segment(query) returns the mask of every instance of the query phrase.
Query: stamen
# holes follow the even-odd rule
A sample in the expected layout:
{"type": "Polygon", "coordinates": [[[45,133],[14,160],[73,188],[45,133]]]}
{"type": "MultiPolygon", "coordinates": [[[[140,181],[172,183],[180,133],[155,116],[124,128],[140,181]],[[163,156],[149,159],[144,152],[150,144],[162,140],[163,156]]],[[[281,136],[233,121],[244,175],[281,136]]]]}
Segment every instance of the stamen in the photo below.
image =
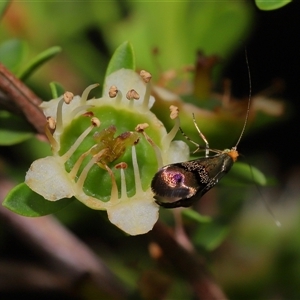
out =
{"type": "Polygon", "coordinates": [[[87,100],[88,95],[92,89],[93,89],[99,86],[99,84],[97,83],[92,85],[91,85],[86,88],[83,93],[81,97],[80,103],[81,105],[85,104],[85,103],[87,100]]]}
{"type": "Polygon", "coordinates": [[[115,98],[116,103],[117,105],[120,104],[120,103],[122,99],[122,92],[119,90],[118,90],[117,86],[114,86],[114,85],[110,87],[109,92],[109,94],[108,92],[110,98],[115,98]]]}
{"type": "Polygon", "coordinates": [[[87,164],[82,171],[77,181],[76,185],[79,191],[80,189],[80,192],[83,188],[84,183],[89,172],[92,167],[99,159],[106,150],[107,149],[102,149],[98,154],[93,156],[92,158],[87,164]]]}
{"type": "Polygon", "coordinates": [[[148,72],[144,70],[141,70],[140,73],[140,75],[145,83],[149,83],[152,77],[152,75],[148,72]]]}
{"type": "Polygon", "coordinates": [[[88,111],[83,114],[82,115],[82,116],[91,118],[94,117],[94,113],[92,111],[88,111]]]}
{"type": "Polygon", "coordinates": [[[105,164],[106,169],[108,172],[111,178],[112,182],[111,196],[110,200],[110,204],[116,204],[118,200],[118,189],[114,174],[113,173],[111,169],[106,165],[105,164]]]}
{"type": "Polygon", "coordinates": [[[173,127],[169,133],[163,138],[163,142],[162,143],[164,148],[169,148],[171,142],[175,137],[177,133],[180,126],[180,120],[178,115],[179,113],[178,107],[171,105],[170,108],[170,118],[174,120],[175,120],[174,126],[173,127]]]}
{"type": "Polygon", "coordinates": [[[57,106],[56,121],[56,133],[59,134],[61,133],[63,128],[62,113],[62,109],[63,103],[65,103],[64,99],[62,96],[57,106]]]}
{"type": "Polygon", "coordinates": [[[126,98],[129,100],[139,100],[140,96],[134,89],[129,90],[126,94],[126,98]]]}
{"type": "Polygon", "coordinates": [[[136,190],[136,194],[141,193],[143,192],[142,187],[140,175],[137,159],[136,150],[134,145],[132,148],[132,161],[134,173],[135,184],[136,190]]]}
{"type": "Polygon", "coordinates": [[[111,98],[115,98],[117,95],[119,91],[118,91],[117,87],[113,85],[113,87],[112,85],[109,89],[109,97],[111,98]]]}
{"type": "Polygon", "coordinates": [[[54,118],[52,117],[48,117],[47,120],[48,125],[49,129],[50,129],[54,130],[56,127],[56,123],[54,118]]]}
{"type": "Polygon", "coordinates": [[[145,111],[148,109],[149,101],[150,100],[151,88],[150,81],[152,77],[152,75],[148,72],[144,70],[143,69],[140,73],[140,75],[145,83],[146,83],[146,89],[143,101],[143,105],[142,110],[145,111]]]}
{"type": "Polygon", "coordinates": [[[99,127],[100,123],[100,120],[94,117],[94,118],[91,119],[92,125],[90,126],[79,136],[75,142],[70,148],[61,158],[66,162],[74,153],[79,146],[87,136],[90,133],[94,127],[99,127]]]}
{"type": "Polygon", "coordinates": [[[158,165],[158,169],[160,169],[163,165],[163,161],[160,148],[156,145],[154,141],[145,133],[144,128],[145,130],[148,126],[149,128],[149,124],[145,123],[141,124],[138,124],[135,129],[138,132],[142,133],[145,138],[147,141],[153,148],[155,152],[156,158],[158,165]]]}
{"type": "Polygon", "coordinates": [[[80,156],[76,162],[73,166],[70,172],[69,171],[69,176],[74,180],[83,161],[88,154],[90,154],[91,148],[92,148],[92,146],[89,150],[80,155],[80,156]]]}
{"type": "Polygon", "coordinates": [[[94,106],[91,105],[81,105],[72,110],[72,112],[70,114],[70,118],[71,120],[75,118],[78,114],[91,108],[92,107],[94,106]]]}
{"type": "Polygon", "coordinates": [[[54,130],[56,126],[54,118],[50,117],[48,117],[47,120],[47,124],[45,126],[45,133],[51,145],[52,150],[57,153],[59,146],[57,142],[53,137],[52,132],[51,134],[50,129],[54,130]]]}
{"type": "Polygon", "coordinates": [[[73,100],[74,96],[75,95],[71,92],[67,92],[69,91],[65,92],[63,96],[64,100],[65,103],[68,104],[73,100]]]}
{"type": "Polygon", "coordinates": [[[127,191],[125,175],[125,171],[123,171],[127,168],[127,164],[125,162],[121,162],[115,166],[116,169],[120,169],[121,181],[121,199],[126,199],[127,197],[127,191]]]}

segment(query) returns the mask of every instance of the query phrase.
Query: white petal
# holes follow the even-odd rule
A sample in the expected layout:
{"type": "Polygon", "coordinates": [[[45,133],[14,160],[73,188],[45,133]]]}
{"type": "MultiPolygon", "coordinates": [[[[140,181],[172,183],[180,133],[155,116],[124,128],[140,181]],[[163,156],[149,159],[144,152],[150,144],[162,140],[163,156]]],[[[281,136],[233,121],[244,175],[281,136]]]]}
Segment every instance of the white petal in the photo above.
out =
{"type": "MultiPolygon", "coordinates": [[[[69,116],[74,109],[81,105],[80,101],[82,97],[78,96],[75,96],[69,104],[63,104],[62,109],[62,113],[65,125],[72,121],[69,117],[69,116]]],[[[61,97],[48,101],[44,101],[40,106],[43,110],[45,116],[48,117],[50,116],[56,119],[57,111],[58,104],[61,99],[61,97]]]]}
{"type": "Polygon", "coordinates": [[[74,195],[73,184],[68,175],[64,167],[64,163],[57,157],[49,156],[44,158],[36,160],[32,164],[26,175],[25,179],[25,183],[34,191],[42,196],[46,199],[51,201],[55,201],[64,198],[69,198],[74,195]]]}
{"type": "Polygon", "coordinates": [[[151,230],[158,219],[158,213],[159,207],[153,200],[153,195],[151,191],[147,191],[141,195],[132,197],[125,201],[123,200],[118,204],[114,206],[107,209],[108,217],[111,223],[115,225],[125,232],[131,235],[137,235],[146,233],[151,230]]]}
{"type": "MultiPolygon", "coordinates": [[[[128,105],[128,101],[125,96],[129,90],[133,89],[139,94],[140,98],[138,101],[134,101],[134,107],[142,106],[146,90],[146,83],[142,80],[141,76],[132,70],[128,69],[121,69],[111,74],[106,78],[103,91],[103,96],[104,98],[108,95],[110,87],[114,85],[123,95],[122,99],[123,103],[127,106],[128,105]]],[[[149,109],[153,106],[154,102],[154,97],[150,96],[149,104],[148,107],[149,109]]]]}
{"type": "Polygon", "coordinates": [[[184,142],[179,140],[174,140],[176,141],[171,142],[170,147],[167,152],[167,155],[164,155],[163,160],[164,158],[164,164],[169,164],[176,163],[189,160],[190,152],[188,145],[184,142]]]}

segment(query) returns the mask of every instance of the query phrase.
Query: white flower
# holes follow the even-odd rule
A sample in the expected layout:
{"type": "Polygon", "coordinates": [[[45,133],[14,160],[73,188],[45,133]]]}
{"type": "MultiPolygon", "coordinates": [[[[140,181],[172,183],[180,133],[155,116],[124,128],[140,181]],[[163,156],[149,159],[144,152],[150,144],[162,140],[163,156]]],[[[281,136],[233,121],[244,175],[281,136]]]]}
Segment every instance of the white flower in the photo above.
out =
{"type": "Polygon", "coordinates": [[[67,92],[60,98],[45,102],[41,106],[48,121],[46,132],[51,144],[53,155],[34,161],[26,175],[25,182],[32,190],[50,201],[56,201],[60,199],[74,197],[92,209],[107,210],[109,220],[118,227],[130,235],[142,234],[151,230],[158,218],[159,206],[155,203],[150,186],[151,180],[156,171],[165,164],[188,160],[189,152],[187,145],[180,141],[172,141],[179,127],[179,120],[174,109],[171,115],[174,120],[174,127],[168,134],[163,125],[150,110],[155,100],[150,94],[150,74],[144,71],[139,74],[127,69],[121,69],[108,76],[105,82],[102,98],[87,100],[88,93],[98,85],[90,85],[80,97],[67,92]]]}

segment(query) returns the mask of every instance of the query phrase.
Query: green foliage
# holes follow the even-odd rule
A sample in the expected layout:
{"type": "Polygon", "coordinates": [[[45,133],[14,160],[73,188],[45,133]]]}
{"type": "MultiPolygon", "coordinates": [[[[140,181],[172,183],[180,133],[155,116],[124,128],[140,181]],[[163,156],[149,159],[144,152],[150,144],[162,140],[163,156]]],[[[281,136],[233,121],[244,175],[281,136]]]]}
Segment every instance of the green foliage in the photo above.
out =
{"type": "Polygon", "coordinates": [[[25,65],[17,74],[17,75],[20,79],[24,81],[29,77],[39,68],[48,61],[61,52],[61,47],[55,46],[48,49],[47,49],[36,56],[25,65]]]}
{"type": "Polygon", "coordinates": [[[230,231],[230,229],[229,224],[224,223],[217,220],[214,220],[216,221],[210,223],[199,225],[193,234],[193,241],[195,245],[196,246],[200,248],[204,249],[207,251],[211,251],[217,248],[224,240],[227,236],[230,231]]]}
{"type": "Polygon", "coordinates": [[[23,216],[32,217],[38,217],[54,213],[64,208],[68,205],[74,201],[74,198],[69,199],[65,199],[58,201],[54,202],[48,201],[41,196],[32,191],[25,183],[21,183],[12,189],[7,196],[3,202],[3,206],[12,211],[23,216]]]}
{"type": "Polygon", "coordinates": [[[184,210],[183,209],[182,214],[183,216],[188,219],[194,221],[198,223],[206,223],[211,222],[213,221],[211,217],[202,215],[196,211],[192,209],[188,208],[184,210]]]}
{"type": "Polygon", "coordinates": [[[14,73],[18,72],[20,66],[23,62],[24,61],[27,54],[27,45],[25,42],[18,39],[13,39],[3,42],[0,46],[0,51],[1,63],[3,64],[14,73]]]}
{"type": "Polygon", "coordinates": [[[0,109],[0,146],[10,146],[24,141],[32,137],[33,136],[32,127],[22,118],[6,111],[1,111],[0,109]]]}
{"type": "Polygon", "coordinates": [[[51,81],[50,86],[52,97],[53,99],[57,98],[65,92],[65,89],[64,88],[60,83],[56,82],[52,82],[51,81]]]}
{"type": "Polygon", "coordinates": [[[236,162],[232,168],[229,174],[222,179],[222,184],[234,186],[248,186],[252,184],[255,184],[261,186],[266,186],[267,182],[268,182],[264,174],[259,170],[253,166],[248,165],[250,164],[240,162],[236,162]]]}
{"type": "Polygon", "coordinates": [[[258,8],[262,10],[266,10],[266,11],[278,9],[292,2],[292,0],[255,0],[255,2],[258,8]]]}
{"type": "Polygon", "coordinates": [[[125,42],[119,46],[114,53],[109,63],[107,68],[105,77],[106,77],[112,73],[122,68],[135,70],[135,58],[132,45],[128,42],[125,42]]]}

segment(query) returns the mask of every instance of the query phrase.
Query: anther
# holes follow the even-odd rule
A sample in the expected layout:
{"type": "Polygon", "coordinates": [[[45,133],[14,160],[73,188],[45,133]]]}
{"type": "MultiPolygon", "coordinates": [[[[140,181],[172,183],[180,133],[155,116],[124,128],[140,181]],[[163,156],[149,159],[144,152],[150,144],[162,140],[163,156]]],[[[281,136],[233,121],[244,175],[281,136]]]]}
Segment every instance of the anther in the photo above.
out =
{"type": "Polygon", "coordinates": [[[128,91],[126,95],[126,98],[129,100],[133,100],[131,99],[137,100],[141,97],[140,96],[134,89],[132,89],[128,91]]]}
{"type": "Polygon", "coordinates": [[[47,117],[47,121],[49,129],[54,130],[56,127],[56,122],[54,118],[52,117],[47,117]]]}
{"type": "Polygon", "coordinates": [[[135,127],[135,131],[138,132],[143,132],[147,127],[148,129],[149,125],[148,123],[141,123],[143,124],[139,124],[135,127]]]}
{"type": "Polygon", "coordinates": [[[170,117],[172,120],[178,117],[179,111],[178,107],[173,105],[171,105],[170,108],[169,107],[171,114],[170,112],[170,117]]]}
{"type": "Polygon", "coordinates": [[[109,97],[111,98],[115,98],[117,95],[119,91],[118,91],[117,87],[113,85],[113,87],[112,85],[109,89],[109,97]]]}
{"type": "Polygon", "coordinates": [[[173,127],[169,133],[164,137],[163,141],[163,145],[167,147],[169,147],[169,146],[171,142],[175,137],[177,133],[180,128],[179,110],[178,107],[171,105],[169,108],[171,113],[170,114],[170,118],[175,121],[175,123],[173,127]]]}
{"type": "Polygon", "coordinates": [[[151,80],[152,76],[150,73],[144,70],[141,70],[140,73],[140,75],[144,82],[147,83],[151,80]]]}
{"type": "Polygon", "coordinates": [[[115,166],[116,169],[127,169],[128,165],[126,164],[128,163],[122,162],[120,163],[119,163],[116,165],[115,166]]]}
{"type": "Polygon", "coordinates": [[[83,114],[82,115],[82,116],[91,118],[94,117],[94,113],[90,111],[88,111],[83,114]]]}
{"type": "Polygon", "coordinates": [[[137,132],[142,133],[147,142],[152,146],[155,152],[156,157],[158,165],[158,168],[161,168],[163,164],[162,158],[161,151],[159,148],[152,139],[148,136],[144,130],[148,127],[149,127],[149,125],[148,123],[144,123],[142,124],[138,124],[135,129],[137,132]]]}
{"type": "Polygon", "coordinates": [[[99,127],[101,123],[99,119],[95,117],[93,117],[92,119],[91,117],[91,122],[93,126],[98,127],[99,127]]]}
{"type": "Polygon", "coordinates": [[[71,92],[68,92],[68,91],[64,93],[63,98],[65,103],[68,104],[73,100],[74,96],[75,95],[71,92]]]}

